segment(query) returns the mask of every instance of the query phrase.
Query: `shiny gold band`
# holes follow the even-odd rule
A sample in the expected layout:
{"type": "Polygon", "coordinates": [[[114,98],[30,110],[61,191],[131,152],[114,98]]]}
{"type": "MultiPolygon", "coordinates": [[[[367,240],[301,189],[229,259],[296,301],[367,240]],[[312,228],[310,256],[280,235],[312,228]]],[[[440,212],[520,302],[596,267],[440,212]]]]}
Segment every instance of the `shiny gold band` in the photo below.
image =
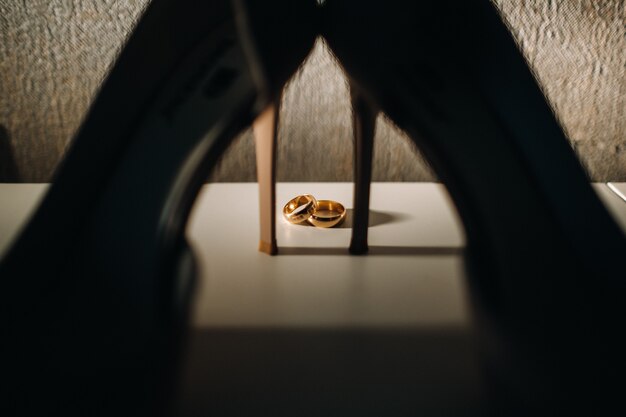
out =
{"type": "Polygon", "coordinates": [[[296,197],[289,201],[283,208],[283,214],[286,220],[293,224],[299,224],[309,219],[316,209],[318,201],[311,195],[305,194],[296,197]]]}
{"type": "Polygon", "coordinates": [[[326,228],[334,227],[339,224],[345,219],[346,211],[343,205],[335,201],[329,200],[319,200],[315,210],[308,219],[309,223],[317,227],[326,228]]]}

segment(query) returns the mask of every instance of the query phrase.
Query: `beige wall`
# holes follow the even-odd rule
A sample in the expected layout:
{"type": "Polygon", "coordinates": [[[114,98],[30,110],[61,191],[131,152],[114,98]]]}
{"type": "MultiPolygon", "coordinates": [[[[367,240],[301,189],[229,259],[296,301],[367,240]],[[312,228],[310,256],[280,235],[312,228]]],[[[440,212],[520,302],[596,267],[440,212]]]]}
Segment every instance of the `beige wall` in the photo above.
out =
{"type": "MultiPolygon", "coordinates": [[[[0,181],[48,181],[121,45],[148,0],[0,0],[0,181]]],[[[626,180],[626,29],[626,0],[494,0],[518,40],[573,144],[594,180],[626,180]]],[[[323,45],[319,43],[303,68],[286,90],[280,124],[278,180],[286,181],[343,181],[352,179],[350,111],[345,80],[323,45]]],[[[382,118],[378,128],[375,149],[374,179],[384,181],[417,181],[435,179],[404,136],[382,118]]],[[[250,132],[245,132],[235,142],[212,177],[216,181],[251,181],[255,180],[254,153],[250,132]]]]}

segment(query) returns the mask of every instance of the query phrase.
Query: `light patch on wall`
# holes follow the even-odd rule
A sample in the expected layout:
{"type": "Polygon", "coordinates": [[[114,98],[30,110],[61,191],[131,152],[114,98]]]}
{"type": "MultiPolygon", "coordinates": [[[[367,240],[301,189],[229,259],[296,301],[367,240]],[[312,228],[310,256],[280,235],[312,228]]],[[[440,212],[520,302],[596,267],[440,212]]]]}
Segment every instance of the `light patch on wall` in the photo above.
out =
{"type": "MultiPolygon", "coordinates": [[[[325,42],[320,38],[300,69],[288,83],[283,93],[279,122],[278,141],[277,180],[286,182],[303,181],[353,181],[353,137],[351,109],[347,78],[325,42]]],[[[435,181],[434,175],[409,138],[381,114],[377,121],[373,169],[373,181],[435,181]]],[[[247,129],[225,153],[210,179],[215,182],[234,181],[256,181],[253,133],[247,129]]]]}

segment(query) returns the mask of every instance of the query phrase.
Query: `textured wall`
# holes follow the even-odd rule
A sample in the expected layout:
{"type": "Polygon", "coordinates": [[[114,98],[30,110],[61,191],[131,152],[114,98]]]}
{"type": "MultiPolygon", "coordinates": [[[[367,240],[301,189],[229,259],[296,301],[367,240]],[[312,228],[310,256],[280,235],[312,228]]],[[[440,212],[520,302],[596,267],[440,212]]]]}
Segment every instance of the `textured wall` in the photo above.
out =
{"type": "Polygon", "coordinates": [[[564,128],[592,178],[599,181],[610,180],[626,180],[626,0],[495,0],[528,61],[533,69],[564,128]]]}
{"type": "MultiPolygon", "coordinates": [[[[127,33],[145,6],[147,0],[0,0],[0,125],[4,128],[19,171],[19,179],[27,182],[48,180],[77,128],[109,67],[121,47],[127,33]]],[[[0,165],[6,165],[7,154],[0,155],[0,165]]],[[[9,146],[0,144],[0,151],[9,146]]]]}
{"type": "MultiPolygon", "coordinates": [[[[0,0],[0,181],[48,181],[113,60],[148,0],[0,0]]],[[[626,29],[626,8],[624,0],[494,0],[517,39],[580,156],[594,180],[626,180],[626,29]]],[[[350,180],[352,176],[350,112],[345,78],[320,42],[303,68],[286,90],[281,113],[278,180],[305,181],[350,180]]],[[[435,179],[403,134],[381,117],[377,132],[374,176],[376,180],[414,181],[435,179]]],[[[248,130],[236,140],[211,178],[221,181],[251,181],[255,179],[252,139],[248,130]]]]}

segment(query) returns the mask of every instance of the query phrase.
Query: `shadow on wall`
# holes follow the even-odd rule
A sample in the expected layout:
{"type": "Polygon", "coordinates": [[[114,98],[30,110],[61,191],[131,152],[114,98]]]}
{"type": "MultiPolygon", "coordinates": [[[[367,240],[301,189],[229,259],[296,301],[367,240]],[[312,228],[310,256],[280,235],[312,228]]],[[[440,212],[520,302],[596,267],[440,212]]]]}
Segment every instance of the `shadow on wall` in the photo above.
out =
{"type": "Polygon", "coordinates": [[[15,161],[14,154],[7,129],[2,125],[0,125],[0,183],[5,182],[19,182],[19,172],[15,161]]]}

